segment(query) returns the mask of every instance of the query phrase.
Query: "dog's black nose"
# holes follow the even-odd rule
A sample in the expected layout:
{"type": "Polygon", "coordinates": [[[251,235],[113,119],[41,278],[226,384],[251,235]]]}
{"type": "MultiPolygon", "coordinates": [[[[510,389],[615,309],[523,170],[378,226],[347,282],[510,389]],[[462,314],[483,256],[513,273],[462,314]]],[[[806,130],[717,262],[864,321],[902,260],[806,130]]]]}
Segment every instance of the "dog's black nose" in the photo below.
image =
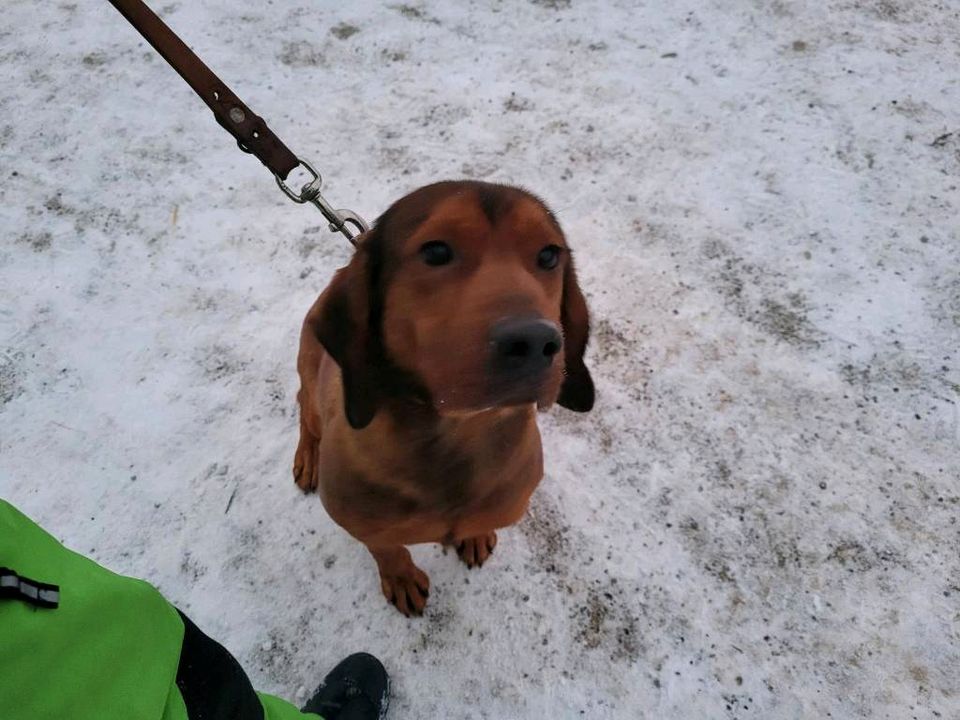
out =
{"type": "Polygon", "coordinates": [[[491,332],[492,360],[494,369],[500,372],[509,372],[524,373],[542,371],[551,365],[553,358],[562,348],[562,336],[556,324],[544,319],[508,319],[497,324],[491,332]]]}

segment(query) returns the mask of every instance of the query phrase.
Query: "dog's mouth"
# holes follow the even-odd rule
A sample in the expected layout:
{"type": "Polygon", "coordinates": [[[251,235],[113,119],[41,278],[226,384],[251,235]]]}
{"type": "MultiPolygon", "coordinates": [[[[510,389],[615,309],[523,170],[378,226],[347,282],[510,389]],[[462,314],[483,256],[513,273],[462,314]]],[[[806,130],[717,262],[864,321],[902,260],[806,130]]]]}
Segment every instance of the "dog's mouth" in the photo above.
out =
{"type": "Polygon", "coordinates": [[[559,388],[558,374],[551,367],[544,370],[515,375],[508,378],[495,375],[486,377],[479,381],[445,388],[433,394],[433,404],[439,414],[453,414],[536,404],[542,408],[552,406],[559,388]]]}
{"type": "Polygon", "coordinates": [[[506,379],[496,379],[490,383],[490,396],[494,405],[502,407],[543,402],[550,388],[552,377],[551,367],[543,370],[529,372],[506,379]]]}

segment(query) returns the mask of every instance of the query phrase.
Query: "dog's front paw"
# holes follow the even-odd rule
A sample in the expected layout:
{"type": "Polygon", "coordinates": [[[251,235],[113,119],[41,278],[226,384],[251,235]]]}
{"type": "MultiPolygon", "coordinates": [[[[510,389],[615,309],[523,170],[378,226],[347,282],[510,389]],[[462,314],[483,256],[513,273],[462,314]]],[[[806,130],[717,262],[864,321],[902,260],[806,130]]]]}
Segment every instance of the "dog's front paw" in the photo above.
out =
{"type": "Polygon", "coordinates": [[[402,575],[381,576],[382,590],[388,601],[407,617],[414,615],[418,616],[422,615],[429,595],[429,578],[425,573],[415,566],[411,565],[410,571],[402,575]]]}
{"type": "Polygon", "coordinates": [[[474,566],[481,567],[493,552],[497,542],[497,536],[495,532],[490,532],[486,534],[462,540],[455,543],[459,557],[471,570],[474,566]]]}
{"type": "Polygon", "coordinates": [[[307,493],[315,491],[318,485],[318,450],[319,444],[317,440],[311,437],[305,439],[302,435],[296,451],[293,468],[293,474],[295,482],[300,489],[307,493]]]}
{"type": "Polygon", "coordinates": [[[406,616],[415,615],[422,615],[429,592],[430,581],[427,575],[415,565],[408,550],[402,546],[368,547],[377,563],[381,580],[382,591],[387,600],[406,616]]]}

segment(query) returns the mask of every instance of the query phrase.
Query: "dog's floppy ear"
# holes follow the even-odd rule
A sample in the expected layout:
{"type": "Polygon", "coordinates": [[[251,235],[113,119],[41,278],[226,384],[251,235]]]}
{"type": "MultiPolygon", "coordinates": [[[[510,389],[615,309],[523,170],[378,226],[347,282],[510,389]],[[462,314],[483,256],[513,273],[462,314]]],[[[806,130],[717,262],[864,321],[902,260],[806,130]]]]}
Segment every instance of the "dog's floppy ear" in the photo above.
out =
{"type": "Polygon", "coordinates": [[[592,409],[595,397],[593,380],[583,360],[589,337],[589,316],[586,302],[579,287],[571,255],[567,261],[564,272],[561,314],[561,318],[564,340],[565,377],[561,387],[557,402],[562,406],[577,412],[586,412],[592,409]]]}
{"type": "Polygon", "coordinates": [[[342,376],[345,412],[349,424],[355,429],[366,427],[373,419],[381,399],[377,378],[378,354],[376,347],[378,315],[374,272],[371,255],[369,238],[362,238],[347,268],[339,269],[325,292],[327,297],[319,318],[314,325],[314,331],[321,344],[340,367],[342,376]]]}

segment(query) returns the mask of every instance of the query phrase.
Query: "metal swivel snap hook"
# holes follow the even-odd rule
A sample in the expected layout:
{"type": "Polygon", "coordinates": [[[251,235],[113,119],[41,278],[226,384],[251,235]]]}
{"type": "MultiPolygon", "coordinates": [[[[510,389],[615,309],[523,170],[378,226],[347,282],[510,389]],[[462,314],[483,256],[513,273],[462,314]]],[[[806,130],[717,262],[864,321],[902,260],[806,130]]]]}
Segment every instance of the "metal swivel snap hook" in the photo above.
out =
{"type": "Polygon", "coordinates": [[[303,185],[299,193],[290,188],[279,176],[275,174],[276,181],[281,190],[293,201],[299,204],[312,203],[319,209],[329,223],[329,227],[332,232],[340,232],[356,247],[356,237],[368,230],[369,226],[361,216],[348,209],[336,209],[321,195],[322,177],[307,161],[298,158],[299,166],[303,167],[312,177],[311,181],[303,185]]]}

